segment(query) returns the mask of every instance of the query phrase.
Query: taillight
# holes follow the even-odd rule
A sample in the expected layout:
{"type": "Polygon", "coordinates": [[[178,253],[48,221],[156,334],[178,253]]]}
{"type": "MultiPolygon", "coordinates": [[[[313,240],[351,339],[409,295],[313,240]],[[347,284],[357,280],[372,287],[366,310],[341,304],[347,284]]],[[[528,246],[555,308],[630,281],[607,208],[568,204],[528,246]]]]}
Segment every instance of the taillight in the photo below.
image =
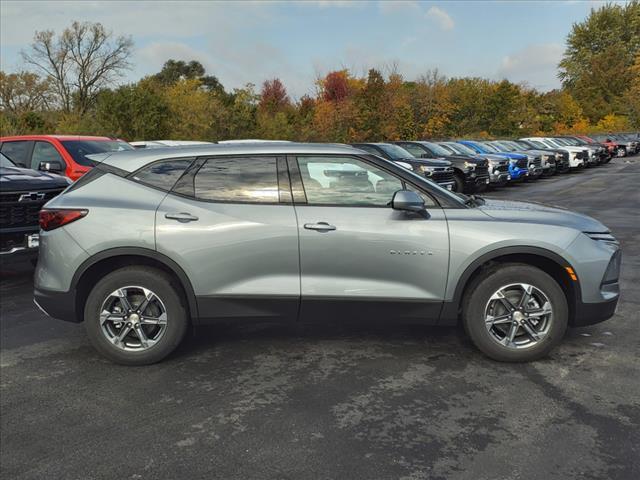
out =
{"type": "Polygon", "coordinates": [[[39,224],[41,229],[45,231],[49,231],[70,223],[87,215],[88,210],[84,209],[60,209],[54,210],[44,209],[39,212],[39,224]]]}

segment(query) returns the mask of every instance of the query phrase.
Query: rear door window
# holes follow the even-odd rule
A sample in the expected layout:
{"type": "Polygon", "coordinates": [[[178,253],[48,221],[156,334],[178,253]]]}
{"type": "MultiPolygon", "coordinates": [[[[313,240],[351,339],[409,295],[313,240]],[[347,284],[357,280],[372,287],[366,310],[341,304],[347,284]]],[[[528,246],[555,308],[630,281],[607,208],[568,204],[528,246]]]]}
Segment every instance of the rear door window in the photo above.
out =
{"type": "Polygon", "coordinates": [[[18,166],[26,168],[29,168],[30,162],[29,158],[33,142],[31,141],[10,141],[6,142],[3,142],[0,148],[0,152],[12,161],[18,166]]]}
{"type": "MultiPolygon", "coordinates": [[[[196,199],[215,202],[240,203],[253,203],[274,204],[279,202],[279,195],[277,161],[276,157],[227,157],[211,158],[206,160],[193,178],[193,193],[196,199]]],[[[182,179],[176,186],[175,191],[181,192],[182,179]]],[[[189,182],[188,175],[185,175],[185,182],[189,182]]]]}

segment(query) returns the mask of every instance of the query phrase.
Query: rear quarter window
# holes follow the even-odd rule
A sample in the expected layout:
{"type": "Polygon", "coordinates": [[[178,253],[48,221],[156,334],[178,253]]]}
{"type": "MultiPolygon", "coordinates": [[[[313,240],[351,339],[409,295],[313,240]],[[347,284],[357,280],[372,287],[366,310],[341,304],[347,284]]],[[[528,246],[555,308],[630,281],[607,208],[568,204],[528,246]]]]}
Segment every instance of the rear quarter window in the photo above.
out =
{"type": "Polygon", "coordinates": [[[178,180],[194,160],[190,158],[188,159],[177,159],[160,161],[146,166],[129,176],[134,181],[166,191],[170,191],[178,180]]]}

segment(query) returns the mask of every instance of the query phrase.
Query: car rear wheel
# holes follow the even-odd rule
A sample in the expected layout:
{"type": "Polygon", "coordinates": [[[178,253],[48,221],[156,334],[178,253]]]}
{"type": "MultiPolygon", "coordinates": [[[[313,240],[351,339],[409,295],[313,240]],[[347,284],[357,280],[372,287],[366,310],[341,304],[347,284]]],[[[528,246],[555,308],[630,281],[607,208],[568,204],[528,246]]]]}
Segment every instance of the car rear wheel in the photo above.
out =
{"type": "Polygon", "coordinates": [[[500,361],[513,362],[524,362],[538,359],[547,355],[560,341],[567,327],[568,319],[568,308],[565,294],[556,281],[546,273],[534,267],[522,264],[509,264],[487,270],[474,281],[467,293],[463,309],[463,319],[465,330],[477,348],[490,358],[500,361]]]}
{"type": "Polygon", "coordinates": [[[92,345],[103,355],[115,363],[127,365],[145,365],[160,361],[174,350],[184,337],[188,323],[187,311],[179,294],[180,290],[165,272],[149,267],[140,266],[122,268],[111,273],[98,282],[89,294],[84,311],[85,326],[92,345]]]}

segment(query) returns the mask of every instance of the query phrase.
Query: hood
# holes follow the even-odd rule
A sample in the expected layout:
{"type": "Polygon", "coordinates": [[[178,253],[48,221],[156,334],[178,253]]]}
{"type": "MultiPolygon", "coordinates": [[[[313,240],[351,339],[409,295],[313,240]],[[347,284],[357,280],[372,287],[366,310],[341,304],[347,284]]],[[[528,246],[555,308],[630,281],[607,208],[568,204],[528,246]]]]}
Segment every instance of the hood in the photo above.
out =
{"type": "Polygon", "coordinates": [[[507,163],[507,159],[504,156],[496,154],[492,154],[486,153],[488,154],[478,154],[473,158],[480,159],[485,159],[489,161],[490,163],[495,164],[502,164],[507,163]]]}
{"type": "Polygon", "coordinates": [[[419,164],[436,167],[449,167],[453,164],[447,159],[447,158],[430,159],[422,158],[413,158],[404,160],[404,161],[419,164]]]}
{"type": "Polygon", "coordinates": [[[524,202],[500,200],[485,198],[485,204],[477,207],[487,215],[498,220],[523,223],[537,223],[541,224],[562,226],[585,232],[607,232],[610,230],[600,222],[588,216],[565,209],[561,207],[547,205],[535,202],[524,202]]]}
{"type": "Polygon", "coordinates": [[[66,177],[50,173],[41,172],[35,170],[17,167],[0,167],[0,190],[5,191],[16,191],[36,189],[42,189],[65,188],[71,183],[66,177]]]}
{"type": "Polygon", "coordinates": [[[549,156],[549,155],[553,156],[555,152],[556,151],[549,150],[531,149],[526,151],[530,153],[537,156],[549,156]]]}

